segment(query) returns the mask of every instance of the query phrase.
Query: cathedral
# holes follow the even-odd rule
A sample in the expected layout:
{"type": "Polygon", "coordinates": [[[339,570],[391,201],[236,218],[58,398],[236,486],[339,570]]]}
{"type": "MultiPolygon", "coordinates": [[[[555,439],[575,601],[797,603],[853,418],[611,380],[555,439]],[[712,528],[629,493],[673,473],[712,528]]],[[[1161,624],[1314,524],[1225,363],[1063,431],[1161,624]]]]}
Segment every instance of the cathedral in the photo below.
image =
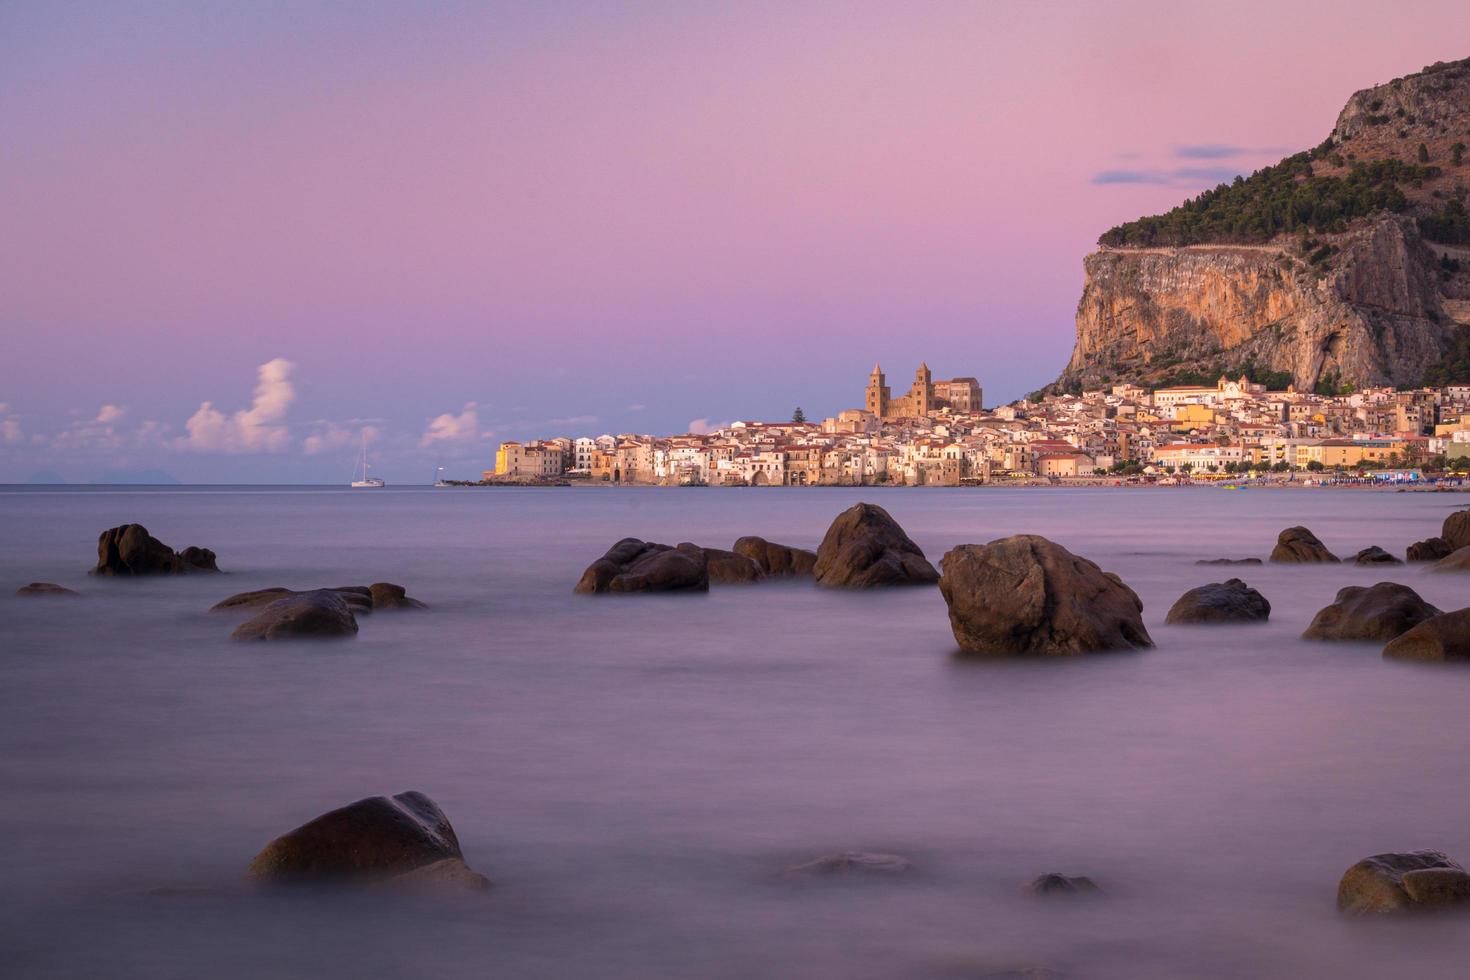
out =
{"type": "Polygon", "coordinates": [[[947,410],[956,413],[972,413],[981,411],[982,391],[977,379],[970,377],[933,381],[926,364],[921,362],[908,393],[897,398],[893,398],[880,365],[876,364],[870,376],[866,391],[865,410],[880,419],[912,418],[932,415],[947,410]]]}

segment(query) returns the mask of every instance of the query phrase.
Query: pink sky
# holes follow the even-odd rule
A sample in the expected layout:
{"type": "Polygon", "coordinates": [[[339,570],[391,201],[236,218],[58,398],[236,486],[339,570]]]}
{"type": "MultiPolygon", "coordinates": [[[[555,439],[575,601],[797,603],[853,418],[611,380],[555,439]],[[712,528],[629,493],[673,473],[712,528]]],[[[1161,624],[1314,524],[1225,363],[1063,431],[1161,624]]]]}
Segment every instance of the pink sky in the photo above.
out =
{"type": "Polygon", "coordinates": [[[373,419],[384,476],[424,479],[437,459],[467,475],[486,463],[499,437],[684,429],[692,419],[781,418],[799,403],[814,417],[856,405],[875,358],[900,382],[923,357],[939,376],[978,375],[992,404],[1051,381],[1069,354],[1083,256],[1104,229],[1322,140],[1351,91],[1470,51],[1470,5],[1460,3],[712,4],[528,5],[97,4],[0,6],[0,332],[0,481],[47,469],[77,480],[107,470],[155,466],[189,479],[337,480],[362,419],[373,419]],[[269,398],[271,437],[203,435],[201,407],[249,426],[262,364],[290,362],[269,398]]]}

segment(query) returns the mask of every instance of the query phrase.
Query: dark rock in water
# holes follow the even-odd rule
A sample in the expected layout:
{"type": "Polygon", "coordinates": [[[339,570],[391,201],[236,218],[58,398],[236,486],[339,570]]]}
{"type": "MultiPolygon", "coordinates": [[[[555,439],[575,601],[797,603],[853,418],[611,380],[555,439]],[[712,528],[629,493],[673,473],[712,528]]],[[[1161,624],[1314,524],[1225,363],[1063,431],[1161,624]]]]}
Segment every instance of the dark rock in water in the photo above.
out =
{"type": "Polygon", "coordinates": [[[755,559],[729,551],[712,548],[705,548],[686,542],[678,545],[677,549],[695,556],[705,562],[710,584],[753,584],[766,577],[755,559]]]}
{"type": "Polygon", "coordinates": [[[1270,556],[1270,561],[1281,563],[1303,563],[1326,562],[1335,563],[1339,561],[1311,531],[1303,526],[1294,526],[1281,532],[1270,556]]]}
{"type": "Polygon", "coordinates": [[[1345,872],[1338,887],[1337,906],[1340,911],[1361,915],[1433,910],[1470,903],[1470,874],[1440,851],[1426,851],[1379,854],[1359,861],[1345,872]]]}
{"type": "Polygon", "coordinates": [[[79,596],[78,592],[54,583],[46,582],[33,582],[18,589],[16,593],[17,596],[79,596]]]}
{"type": "Polygon", "coordinates": [[[1016,535],[981,545],[960,545],[946,554],[940,563],[944,573],[939,586],[948,606],[953,633],[963,652],[979,654],[1075,655],[1098,651],[1135,649],[1153,646],[1141,618],[1142,604],[1135,593],[1115,575],[1101,571],[1097,565],[1038,535],[1016,535]]]}
{"type": "Polygon", "coordinates": [[[939,574],[925,557],[922,551],[882,507],[860,502],[841,514],[832,523],[819,546],[813,572],[817,584],[836,588],[865,588],[896,585],[931,585],[938,581],[939,574]]]}
{"type": "Polygon", "coordinates": [[[586,569],[573,590],[579,593],[688,592],[706,592],[709,586],[709,571],[702,555],[632,538],[627,538],[618,542],[603,556],[586,569]]]}
{"type": "Polygon", "coordinates": [[[1370,587],[1350,586],[1339,590],[1332,604],[1320,610],[1302,635],[1302,639],[1328,641],[1388,641],[1430,618],[1440,614],[1440,610],[1426,602],[1412,588],[1392,582],[1381,582],[1370,587]]]}
{"type": "Polygon", "coordinates": [[[343,587],[314,590],[293,590],[280,587],[273,587],[264,589],[239,593],[222,600],[211,607],[210,612],[245,611],[262,608],[274,602],[287,597],[313,594],[317,592],[327,592],[337,594],[355,615],[370,614],[374,608],[371,594],[366,587],[343,587]]]}
{"type": "Polygon", "coordinates": [[[1402,561],[1378,546],[1371,546],[1358,552],[1353,560],[1356,565],[1394,565],[1403,564],[1402,561]]]}
{"type": "Polygon", "coordinates": [[[190,547],[176,553],[152,535],[140,524],[127,524],[107,530],[100,535],[98,545],[98,564],[89,574],[100,576],[128,576],[162,574],[184,574],[196,572],[218,572],[215,553],[207,549],[190,547]]]}
{"type": "Polygon", "coordinates": [[[420,792],[405,792],[392,797],[371,797],[326,813],[272,841],[254,858],[246,871],[247,880],[264,884],[390,884],[414,887],[445,886],[475,890],[487,888],[490,880],[466,867],[458,839],[446,816],[430,798],[420,792]]]}
{"type": "Polygon", "coordinates": [[[1089,877],[1083,876],[1070,877],[1059,873],[1049,873],[1040,876],[1030,882],[1027,887],[1028,891],[1039,896],[1101,894],[1101,889],[1089,877]]]}
{"type": "Polygon", "coordinates": [[[812,551],[774,543],[758,536],[744,536],[736,541],[732,550],[736,553],[753,559],[767,576],[775,578],[808,576],[812,574],[817,558],[816,553],[812,551]]]}
{"type": "Polygon", "coordinates": [[[380,582],[368,586],[372,610],[376,611],[391,610],[421,610],[429,608],[426,604],[419,600],[407,596],[404,587],[392,583],[380,582]]]}
{"type": "Polygon", "coordinates": [[[1470,572],[1470,545],[1454,551],[1449,555],[1435,562],[1427,569],[1432,572],[1440,572],[1459,573],[1470,572]]]}
{"type": "Polygon", "coordinates": [[[1387,643],[1383,650],[1383,656],[1388,659],[1424,661],[1470,661],[1470,607],[1436,616],[1425,620],[1387,643]]]}
{"type": "Polygon", "coordinates": [[[849,851],[826,855],[786,869],[784,877],[808,877],[842,875],[890,875],[903,874],[912,870],[914,864],[908,859],[895,854],[849,851]]]}
{"type": "Polygon", "coordinates": [[[1260,565],[1263,563],[1260,558],[1249,557],[1245,558],[1222,558],[1198,560],[1194,563],[1197,565],[1260,565]]]}
{"type": "Polygon", "coordinates": [[[1269,617],[1271,606],[1262,594],[1239,579],[1233,578],[1221,583],[1213,583],[1189,590],[1172,606],[1166,617],[1167,624],[1240,622],[1265,622],[1269,617]]]}
{"type": "Polygon", "coordinates": [[[1470,509],[1465,509],[1450,514],[1443,523],[1440,536],[1447,544],[1451,551],[1470,546],[1470,509]]]}
{"type": "Polygon", "coordinates": [[[1409,545],[1406,551],[1406,559],[1410,562],[1417,562],[1436,561],[1449,555],[1453,550],[1443,538],[1437,537],[1432,537],[1409,545]]]}
{"type": "Polygon", "coordinates": [[[294,594],[271,602],[253,617],[237,627],[231,635],[232,639],[240,641],[270,641],[315,638],[338,638],[355,636],[359,630],[352,609],[340,593],[328,589],[294,594]]]}

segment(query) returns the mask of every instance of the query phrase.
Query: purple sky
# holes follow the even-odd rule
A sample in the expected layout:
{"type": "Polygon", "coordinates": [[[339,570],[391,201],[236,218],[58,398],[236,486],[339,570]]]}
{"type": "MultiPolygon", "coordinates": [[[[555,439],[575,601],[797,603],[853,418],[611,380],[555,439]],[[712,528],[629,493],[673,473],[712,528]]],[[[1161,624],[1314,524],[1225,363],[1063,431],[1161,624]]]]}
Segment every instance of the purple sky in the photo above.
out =
{"type": "Polygon", "coordinates": [[[994,404],[1051,381],[1069,356],[1083,256],[1104,229],[1322,140],[1351,91],[1470,52],[1470,4],[1459,2],[1167,3],[709,3],[413,4],[196,3],[0,3],[0,482],[159,468],[187,481],[343,481],[350,471],[360,427],[372,425],[379,472],[391,481],[425,481],[440,462],[456,477],[479,472],[503,436],[684,431],[692,422],[785,417],[799,404],[814,418],[856,405],[875,358],[900,388],[922,357],[938,376],[977,375],[994,404]]]}

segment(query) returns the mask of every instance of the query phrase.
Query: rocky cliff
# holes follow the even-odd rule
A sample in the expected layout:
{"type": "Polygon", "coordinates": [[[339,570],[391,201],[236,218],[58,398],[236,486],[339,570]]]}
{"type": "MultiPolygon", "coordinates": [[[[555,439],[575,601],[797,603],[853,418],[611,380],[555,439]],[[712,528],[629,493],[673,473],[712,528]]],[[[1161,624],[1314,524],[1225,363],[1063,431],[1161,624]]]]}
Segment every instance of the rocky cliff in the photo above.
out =
{"type": "Polygon", "coordinates": [[[1084,259],[1085,283],[1076,316],[1076,347],[1058,384],[1069,389],[1126,381],[1155,385],[1225,370],[1290,376],[1299,389],[1336,384],[1412,384],[1444,372],[1445,357],[1470,335],[1470,223],[1463,208],[1470,182],[1470,65],[1470,61],[1438,66],[1353,95],[1331,134],[1318,148],[1203,195],[1164,215],[1141,219],[1105,232],[1100,250],[1084,259]]]}

